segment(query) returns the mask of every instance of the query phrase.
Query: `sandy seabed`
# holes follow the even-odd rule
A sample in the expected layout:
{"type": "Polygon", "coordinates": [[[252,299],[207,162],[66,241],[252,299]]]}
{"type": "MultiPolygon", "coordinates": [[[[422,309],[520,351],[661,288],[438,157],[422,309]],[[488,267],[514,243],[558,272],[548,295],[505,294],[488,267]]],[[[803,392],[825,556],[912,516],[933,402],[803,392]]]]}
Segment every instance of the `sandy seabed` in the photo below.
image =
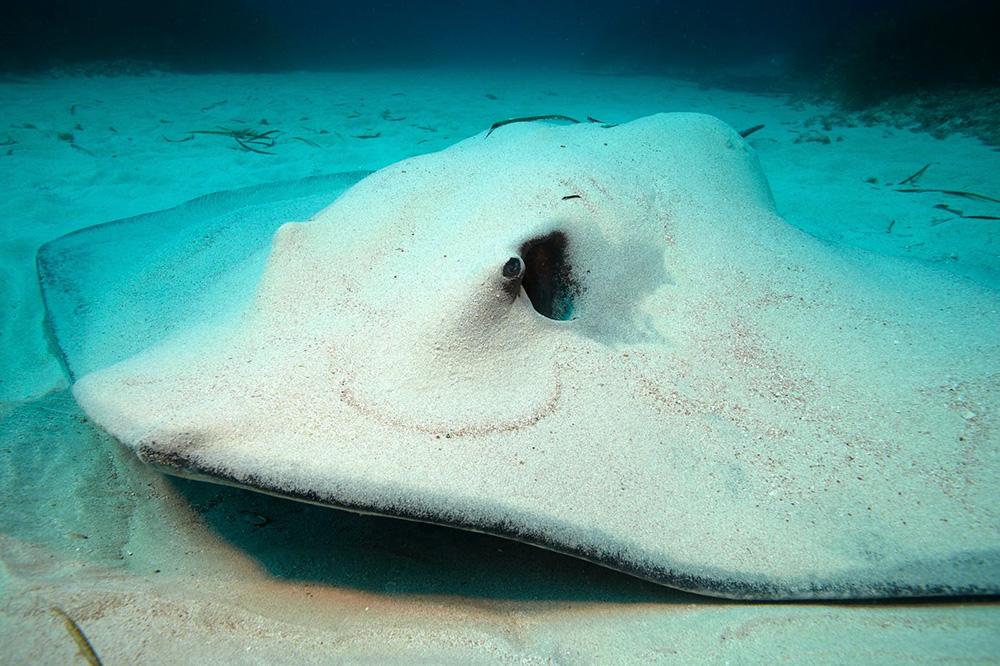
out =
{"type": "Polygon", "coordinates": [[[953,136],[944,140],[891,127],[830,124],[831,109],[788,103],[785,97],[707,90],[679,80],[561,73],[440,70],[351,74],[226,75],[0,80],[0,226],[0,563],[0,653],[5,663],[71,663],[78,648],[56,607],[75,619],[105,664],[128,663],[771,663],[785,659],[811,663],[1000,661],[1000,613],[995,603],[743,604],[686,595],[547,551],[486,536],[314,507],[233,489],[162,477],[134,461],[130,454],[90,424],[67,393],[67,381],[46,342],[33,258],[38,245],[74,229],[172,206],[213,191],[325,173],[379,168],[402,158],[444,148],[506,117],[549,114],[623,122],[661,111],[695,111],[716,115],[739,130],[764,124],[750,139],[769,178],[781,216],[823,240],[932,263],[993,286],[1000,284],[999,222],[955,215],[999,216],[1000,205],[940,194],[899,192],[896,185],[930,163],[916,184],[927,190],[961,190],[1000,198],[1000,153],[974,139],[953,136]],[[267,155],[247,150],[228,135],[190,133],[220,128],[277,131],[267,155]]]}

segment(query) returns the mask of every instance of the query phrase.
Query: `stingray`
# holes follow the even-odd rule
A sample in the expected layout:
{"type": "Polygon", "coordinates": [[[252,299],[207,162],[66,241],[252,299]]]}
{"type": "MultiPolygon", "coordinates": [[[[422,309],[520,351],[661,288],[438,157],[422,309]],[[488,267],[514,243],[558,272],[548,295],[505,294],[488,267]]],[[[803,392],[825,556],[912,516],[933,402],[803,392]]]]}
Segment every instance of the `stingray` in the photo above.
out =
{"type": "Polygon", "coordinates": [[[171,210],[77,232],[43,246],[37,259],[52,332],[74,381],[73,394],[90,419],[158,470],[328,506],[465,528],[536,544],[684,590],[743,599],[871,598],[997,594],[1000,589],[1000,457],[997,444],[1000,317],[996,290],[938,268],[821,242],[781,220],[754,152],[739,134],[716,118],[667,113],[617,126],[518,124],[368,173],[344,174],[212,195],[171,210]]]}

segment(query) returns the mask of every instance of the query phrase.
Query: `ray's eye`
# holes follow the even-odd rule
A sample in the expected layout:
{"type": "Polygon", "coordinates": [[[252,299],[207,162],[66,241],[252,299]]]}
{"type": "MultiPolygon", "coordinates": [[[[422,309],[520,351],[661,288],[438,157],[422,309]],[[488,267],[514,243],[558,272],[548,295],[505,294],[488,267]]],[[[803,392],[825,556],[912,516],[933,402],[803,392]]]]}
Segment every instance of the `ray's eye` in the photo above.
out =
{"type": "Polygon", "coordinates": [[[522,269],[522,263],[520,259],[516,257],[512,257],[503,265],[502,274],[505,278],[511,279],[520,276],[522,269]]]}

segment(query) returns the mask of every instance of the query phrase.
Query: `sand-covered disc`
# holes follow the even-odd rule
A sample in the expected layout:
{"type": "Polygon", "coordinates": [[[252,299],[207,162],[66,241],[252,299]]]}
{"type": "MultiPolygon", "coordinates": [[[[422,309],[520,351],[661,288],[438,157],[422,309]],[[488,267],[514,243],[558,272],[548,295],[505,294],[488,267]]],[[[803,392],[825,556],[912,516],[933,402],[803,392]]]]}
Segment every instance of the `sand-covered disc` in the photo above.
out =
{"type": "MultiPolygon", "coordinates": [[[[441,152],[403,161],[363,179],[306,223],[300,211],[275,233],[263,271],[216,256],[213,296],[170,293],[172,281],[156,282],[166,304],[199,299],[168,331],[122,360],[88,351],[135,335],[80,319],[72,308],[50,307],[49,316],[72,369],[75,355],[90,359],[73,390],[88,416],[147,461],[171,473],[194,475],[306,501],[481,530],[546,546],[683,589],[743,598],[842,598],[1000,593],[1000,460],[996,389],[1000,375],[1000,298],[994,290],[921,265],[823,244],[779,219],[755,155],[735,131],[709,116],[671,113],[616,126],[517,124],[471,138],[441,152]]],[[[49,245],[40,256],[46,301],[91,302],[95,284],[79,280],[87,231],[49,245]]],[[[269,200],[215,221],[232,234],[250,220],[274,222],[281,209],[269,200]]]]}

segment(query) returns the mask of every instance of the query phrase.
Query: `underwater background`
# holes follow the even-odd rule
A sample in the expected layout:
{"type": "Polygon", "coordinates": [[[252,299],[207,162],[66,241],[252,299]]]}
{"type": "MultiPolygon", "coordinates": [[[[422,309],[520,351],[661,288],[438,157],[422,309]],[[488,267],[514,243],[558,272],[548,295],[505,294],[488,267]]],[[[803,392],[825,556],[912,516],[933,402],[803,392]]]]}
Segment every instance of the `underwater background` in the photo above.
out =
{"type": "Polygon", "coordinates": [[[928,264],[994,291],[1000,288],[1000,8],[986,1],[707,2],[342,2],[247,0],[85,3],[12,0],[0,20],[0,538],[0,659],[12,664],[84,663],[90,653],[113,663],[704,663],[999,662],[1000,612],[994,599],[834,604],[743,604],[687,594],[528,545],[465,531],[327,509],[227,487],[161,476],[95,426],[77,406],[46,316],[34,261],[41,245],[82,228],[163,210],[213,192],[340,172],[379,169],[402,159],[444,149],[511,117],[557,114],[620,123],[664,111],[711,113],[746,134],[769,180],[778,212],[789,223],[824,242],[928,264]]]}

